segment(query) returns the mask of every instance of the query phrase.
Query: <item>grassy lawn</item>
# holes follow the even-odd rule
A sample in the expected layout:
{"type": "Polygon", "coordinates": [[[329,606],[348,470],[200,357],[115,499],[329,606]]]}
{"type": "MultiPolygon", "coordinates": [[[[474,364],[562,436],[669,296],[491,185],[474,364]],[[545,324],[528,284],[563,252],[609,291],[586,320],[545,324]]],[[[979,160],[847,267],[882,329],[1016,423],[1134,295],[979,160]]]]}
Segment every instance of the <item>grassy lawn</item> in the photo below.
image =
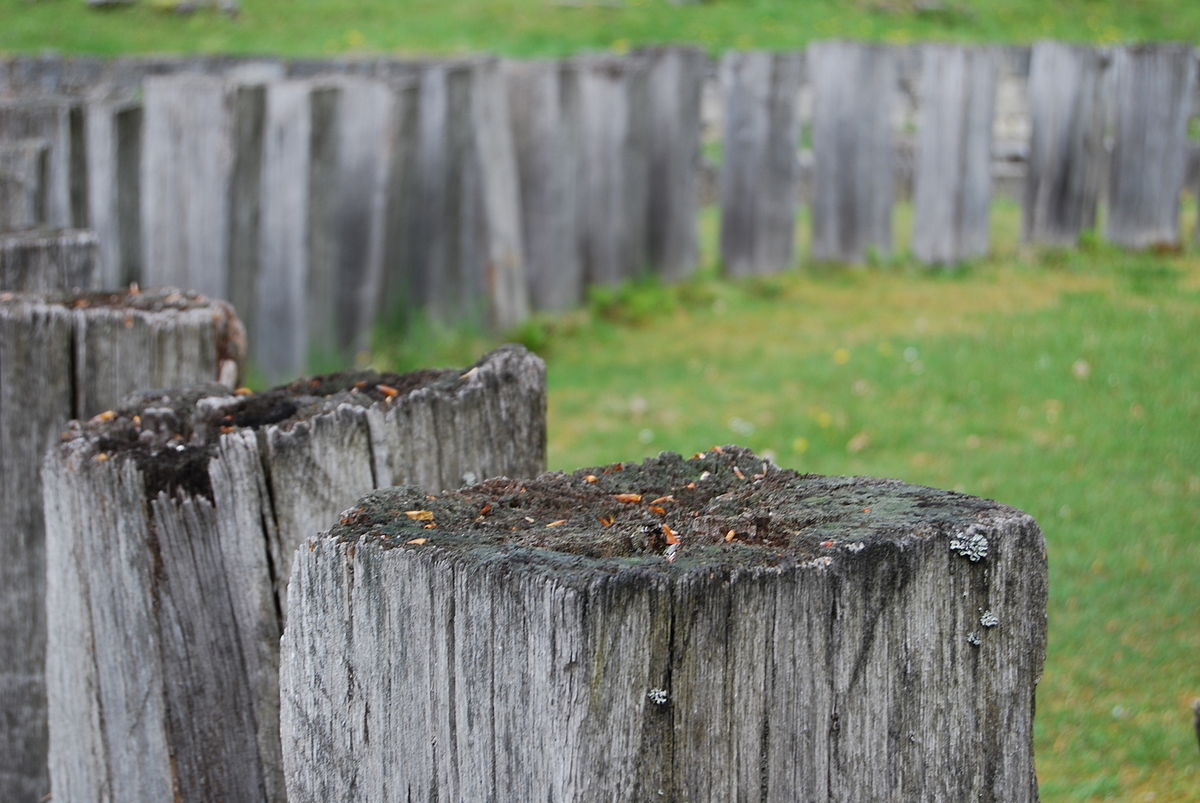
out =
{"type": "Polygon", "coordinates": [[[905,42],[933,39],[958,41],[1025,42],[1046,38],[1105,43],[1145,39],[1200,40],[1200,4],[1175,0],[1054,0],[713,0],[677,7],[664,0],[329,0],[241,0],[242,13],[234,20],[208,10],[184,17],[162,10],[171,0],[143,0],[135,6],[104,11],[90,11],[82,0],[0,0],[0,51],[36,51],[52,48],[71,53],[220,52],[308,55],[355,53],[444,53],[490,51],[513,55],[561,55],[585,49],[622,49],[647,43],[682,42],[699,44],[715,52],[731,48],[797,49],[811,39],[845,37],[905,42]]]}
{"type": "MultiPolygon", "coordinates": [[[[518,335],[540,347],[548,363],[550,464],[558,469],[643,457],[668,449],[688,454],[716,443],[740,442],[802,472],[891,476],[1002,500],[1033,513],[1046,532],[1051,573],[1049,657],[1038,697],[1037,756],[1044,800],[1195,800],[1200,786],[1200,757],[1191,725],[1190,702],[1200,695],[1200,537],[1200,381],[1200,255],[1130,255],[1094,243],[1077,252],[1030,252],[1016,246],[1017,209],[1010,202],[996,207],[996,256],[957,273],[923,271],[902,258],[863,269],[808,266],[779,277],[730,283],[707,276],[670,288],[649,284],[596,294],[588,309],[527,326],[518,335]]],[[[384,362],[464,364],[490,341],[462,333],[391,348],[384,362]]],[[[710,209],[705,228],[709,254],[714,226],[710,209]]]]}

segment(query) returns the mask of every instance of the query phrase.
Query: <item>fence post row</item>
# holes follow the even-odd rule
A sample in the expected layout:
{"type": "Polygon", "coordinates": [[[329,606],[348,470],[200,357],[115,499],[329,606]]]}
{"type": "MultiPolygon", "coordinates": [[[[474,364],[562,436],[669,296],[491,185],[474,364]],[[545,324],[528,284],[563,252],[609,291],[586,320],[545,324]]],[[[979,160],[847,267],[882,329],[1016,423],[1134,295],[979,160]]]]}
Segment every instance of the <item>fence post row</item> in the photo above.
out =
{"type": "Polygon", "coordinates": [[[84,290],[95,286],[98,243],[96,235],[92,231],[76,230],[38,231],[0,234],[0,291],[37,292],[68,288],[84,290]]]}
{"type": "MultiPolygon", "coordinates": [[[[0,512],[3,522],[0,533],[5,560],[0,563],[0,644],[0,722],[0,799],[37,800],[46,794],[47,725],[44,665],[46,638],[45,592],[46,558],[42,503],[41,460],[69,419],[100,413],[137,388],[223,379],[232,386],[240,369],[242,342],[238,321],[226,303],[163,289],[138,295],[83,293],[0,293],[0,512]]],[[[71,250],[91,251],[88,235],[64,235],[47,256],[71,250]]],[[[74,266],[63,262],[57,266],[69,280],[74,266]]],[[[94,497],[86,501],[89,513],[100,507],[94,497]]]]}
{"type": "Polygon", "coordinates": [[[519,346],[497,349],[466,371],[424,371],[403,375],[350,372],[303,380],[259,394],[233,394],[216,387],[144,392],[113,413],[73,427],[68,440],[46,457],[48,647],[46,661],[50,716],[50,771],[56,800],[284,800],[278,725],[278,646],[287,604],[287,576],[297,545],[323,528],[361,494],[376,487],[415,482],[432,492],[490,476],[531,477],[545,467],[544,365],[519,346]]]}

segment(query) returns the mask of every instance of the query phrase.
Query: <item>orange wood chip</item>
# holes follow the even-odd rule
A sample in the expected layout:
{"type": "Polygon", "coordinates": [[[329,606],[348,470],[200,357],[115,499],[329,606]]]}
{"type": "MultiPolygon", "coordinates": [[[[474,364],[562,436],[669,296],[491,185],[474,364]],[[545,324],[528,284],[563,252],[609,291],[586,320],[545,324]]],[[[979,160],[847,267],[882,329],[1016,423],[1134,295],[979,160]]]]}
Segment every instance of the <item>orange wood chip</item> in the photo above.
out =
{"type": "Polygon", "coordinates": [[[637,503],[642,501],[642,494],[632,493],[623,493],[614,495],[614,498],[618,501],[630,503],[637,503]]]}
{"type": "Polygon", "coordinates": [[[594,483],[598,481],[598,476],[591,474],[584,476],[583,481],[587,483],[594,483]]]}
{"type": "Polygon", "coordinates": [[[95,416],[95,420],[105,422],[113,420],[116,416],[116,412],[112,410],[106,410],[95,416]]]}
{"type": "Polygon", "coordinates": [[[674,502],[676,501],[672,495],[666,495],[653,500],[648,504],[657,505],[666,502],[674,502]]]}
{"type": "Polygon", "coordinates": [[[668,545],[680,544],[680,539],[677,533],[668,526],[664,524],[663,527],[663,531],[668,545]]]}
{"type": "Polygon", "coordinates": [[[598,517],[597,521],[603,525],[601,526],[607,527],[611,526],[614,522],[614,517],[610,515],[606,516],[598,517]]]}
{"type": "Polygon", "coordinates": [[[549,523],[545,526],[548,528],[559,526],[566,523],[568,521],[564,519],[562,520],[557,520],[549,523]]]}
{"type": "Polygon", "coordinates": [[[724,539],[726,542],[730,542],[734,540],[736,534],[735,530],[730,529],[725,535],[724,539]]]}
{"type": "Polygon", "coordinates": [[[738,467],[734,466],[733,470],[736,476],[741,480],[745,480],[746,478],[744,474],[738,467]]]}
{"type": "Polygon", "coordinates": [[[431,521],[435,518],[433,512],[428,510],[412,510],[404,512],[411,520],[421,521],[431,521]]]}
{"type": "Polygon", "coordinates": [[[405,542],[406,544],[413,545],[421,545],[427,543],[427,538],[415,538],[405,542]]]}
{"type": "Polygon", "coordinates": [[[660,515],[665,515],[666,513],[665,509],[659,506],[651,504],[649,506],[649,510],[654,513],[660,515]]]}
{"type": "Polygon", "coordinates": [[[397,388],[384,384],[378,384],[375,388],[389,398],[395,397],[399,392],[397,388]]]}
{"type": "Polygon", "coordinates": [[[248,387],[242,387],[238,388],[234,390],[234,394],[240,396],[248,395],[252,395],[254,391],[248,387]]]}

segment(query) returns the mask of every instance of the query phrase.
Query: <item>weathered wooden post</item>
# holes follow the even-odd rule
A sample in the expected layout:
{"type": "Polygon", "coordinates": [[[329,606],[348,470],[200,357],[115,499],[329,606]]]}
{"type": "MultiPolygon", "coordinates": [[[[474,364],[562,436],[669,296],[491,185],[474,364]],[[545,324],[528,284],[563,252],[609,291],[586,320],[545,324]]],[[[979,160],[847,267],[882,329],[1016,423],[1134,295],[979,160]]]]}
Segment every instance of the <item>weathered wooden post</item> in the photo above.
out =
{"type": "Polygon", "coordinates": [[[891,250],[894,173],[894,143],[893,120],[898,82],[896,58],[890,46],[853,42],[835,41],[810,44],[808,56],[814,89],[813,128],[814,176],[812,198],[812,254],[815,259],[858,263],[864,261],[872,250],[885,255],[891,250]]]}
{"type": "Polygon", "coordinates": [[[34,292],[73,288],[86,289],[93,287],[96,273],[97,241],[95,234],[85,230],[65,230],[61,231],[32,231],[0,235],[0,291],[34,292]]]}
{"type": "Polygon", "coordinates": [[[43,218],[34,224],[58,228],[86,225],[86,209],[83,202],[86,190],[83,184],[83,168],[82,115],[78,102],[66,97],[45,96],[0,101],[0,143],[34,139],[43,141],[46,146],[43,218]]]}
{"type": "Polygon", "coordinates": [[[10,141],[0,142],[0,232],[27,230],[44,224],[46,217],[46,191],[48,179],[48,147],[45,141],[39,138],[27,138],[10,141]]]}
{"type": "Polygon", "coordinates": [[[919,121],[914,182],[914,227],[911,249],[918,260],[934,264],[951,264],[987,253],[991,196],[991,145],[998,68],[992,53],[985,49],[929,45],[921,49],[921,73],[918,106],[919,121]]]}
{"type": "Polygon", "coordinates": [[[800,136],[799,92],[804,61],[803,54],[775,54],[764,52],[728,52],[721,61],[720,77],[725,119],[720,180],[721,228],[721,254],[725,273],[736,276],[785,270],[794,264],[796,212],[799,199],[799,173],[798,152],[800,136]]]}
{"type": "Polygon", "coordinates": [[[701,122],[701,91],[710,60],[700,48],[669,47],[642,51],[637,54],[646,63],[646,108],[648,137],[647,259],[652,270],[669,281],[684,278],[695,272],[699,255],[698,231],[701,122]]]}
{"type": "MultiPolygon", "coordinates": [[[[0,294],[0,522],[0,541],[6,558],[0,562],[0,644],[0,764],[0,800],[37,801],[50,789],[46,779],[47,739],[44,661],[46,640],[44,600],[45,552],[40,461],[69,419],[101,413],[135,388],[223,379],[232,385],[240,368],[241,340],[237,321],[227,304],[170,290],[136,294],[0,294]]],[[[86,503],[94,511],[99,496],[86,503]]],[[[60,796],[56,799],[92,799],[60,796]]]]}
{"type": "Polygon", "coordinates": [[[579,193],[576,183],[579,172],[579,140],[576,84],[564,76],[564,65],[558,61],[524,61],[506,60],[503,65],[509,104],[520,191],[521,218],[531,307],[538,310],[562,310],[578,304],[584,297],[583,269],[579,247],[579,193]]]}
{"type": "Polygon", "coordinates": [[[142,236],[140,201],[143,110],[136,86],[100,86],[88,95],[85,105],[85,134],[88,199],[88,227],[96,232],[100,250],[99,257],[98,285],[104,287],[126,286],[132,282],[142,282],[142,236]]]}
{"type": "Polygon", "coordinates": [[[1082,230],[1095,224],[1097,202],[1104,173],[1104,107],[1101,89],[1105,58],[1102,52],[1091,47],[1045,41],[1034,44],[1031,55],[1028,91],[1031,133],[1025,188],[1023,222],[1023,240],[1061,246],[1075,245],[1082,230]]]}
{"type": "Polygon", "coordinates": [[[1196,50],[1191,43],[1158,43],[1119,48],[1114,56],[1114,96],[1115,116],[1114,147],[1108,186],[1108,210],[1104,237],[1112,242],[1131,248],[1179,245],[1179,201],[1185,178],[1185,157],[1197,75],[1196,50]]]}
{"type": "Polygon", "coordinates": [[[48,648],[46,672],[50,711],[50,769],[56,800],[284,800],[278,730],[278,641],[286,605],[286,571],[297,545],[338,519],[338,513],[369,489],[406,481],[433,490],[496,475],[531,477],[544,467],[544,365],[522,348],[508,347],[492,352],[466,371],[422,371],[401,376],[362,371],[301,380],[260,394],[239,394],[211,388],[142,393],[114,412],[73,428],[70,439],[46,458],[48,648]]]}
{"type": "Polygon", "coordinates": [[[1046,568],[1043,535],[1029,515],[993,502],[890,480],[805,476],[779,469],[734,446],[686,459],[667,453],[643,463],[547,474],[531,481],[495,480],[434,497],[409,487],[364,496],[330,531],[296,552],[280,672],[284,772],[290,800],[503,799],[1028,800],[1037,798],[1032,750],[1033,696],[1046,649],[1046,568]]]}

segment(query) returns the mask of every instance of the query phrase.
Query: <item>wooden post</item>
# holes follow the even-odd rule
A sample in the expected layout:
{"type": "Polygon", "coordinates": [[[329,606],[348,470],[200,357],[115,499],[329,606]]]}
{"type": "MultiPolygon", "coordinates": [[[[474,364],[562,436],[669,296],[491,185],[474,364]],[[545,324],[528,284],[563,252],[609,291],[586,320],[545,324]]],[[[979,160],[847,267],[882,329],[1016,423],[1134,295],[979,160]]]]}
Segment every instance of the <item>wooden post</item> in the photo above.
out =
{"type": "Polygon", "coordinates": [[[1196,51],[1192,44],[1166,43],[1119,48],[1114,59],[1114,100],[1116,120],[1111,172],[1108,184],[1108,210],[1104,235],[1109,241],[1132,248],[1179,245],[1179,208],[1185,173],[1185,157],[1197,75],[1196,51]]]}
{"type": "Polygon", "coordinates": [[[44,219],[36,223],[57,229],[86,225],[86,210],[83,204],[86,192],[82,171],[83,145],[81,111],[77,102],[69,98],[49,96],[0,101],[0,142],[33,139],[43,140],[47,147],[44,199],[44,219]]]}
{"type": "Polygon", "coordinates": [[[669,47],[643,51],[636,54],[646,61],[648,140],[647,256],[651,269],[669,281],[681,279],[694,273],[699,257],[698,227],[699,200],[698,189],[700,158],[702,85],[710,62],[704,51],[698,48],[669,47]]]}
{"type": "Polygon", "coordinates": [[[894,171],[893,116],[897,91],[897,64],[890,46],[851,42],[818,42],[810,46],[808,54],[814,89],[813,131],[814,177],[812,197],[812,254],[815,259],[861,263],[873,250],[884,256],[891,250],[894,171]]]}
{"type": "Polygon", "coordinates": [[[52,231],[38,231],[0,235],[0,291],[36,292],[63,289],[88,289],[94,286],[97,256],[97,239],[94,233],[83,230],[52,231]]]}
{"type": "MultiPolygon", "coordinates": [[[[224,378],[232,383],[240,367],[241,345],[236,318],[226,304],[168,290],[139,294],[0,294],[0,514],[4,523],[0,533],[5,559],[0,564],[0,594],[4,594],[0,631],[0,707],[0,800],[38,801],[49,789],[46,777],[47,741],[44,671],[45,639],[45,550],[40,469],[42,457],[69,419],[101,413],[135,388],[224,378]]],[[[60,796],[56,799],[96,799],[60,796]]]]}
{"type": "Polygon", "coordinates": [[[98,286],[116,287],[144,281],[141,261],[142,239],[140,200],[143,109],[138,94],[138,87],[106,86],[98,88],[88,95],[85,105],[86,151],[89,228],[96,232],[99,245],[98,286]]]}
{"type": "Polygon", "coordinates": [[[1033,45],[1029,71],[1029,107],[1032,126],[1026,177],[1023,223],[1023,240],[1065,247],[1076,244],[1082,230],[1095,225],[1097,202],[1104,171],[1104,116],[1101,92],[1104,58],[1100,51],[1089,47],[1044,41],[1033,45]]]}
{"type": "Polygon", "coordinates": [[[720,69],[721,90],[725,109],[724,148],[720,177],[721,230],[721,254],[725,272],[734,276],[781,271],[790,268],[795,262],[795,229],[800,179],[798,153],[800,142],[799,93],[804,61],[803,54],[779,54],[730,51],[723,58],[720,69]]]}
{"type": "Polygon", "coordinates": [[[342,515],[339,524],[295,554],[281,660],[281,731],[288,800],[502,799],[613,799],[844,800],[1032,800],[1037,796],[1032,750],[1033,696],[1045,654],[1047,578],[1043,535],[1029,515],[997,503],[889,480],[803,476],[777,468],[734,446],[687,459],[668,453],[642,463],[547,474],[528,482],[497,480],[432,497],[413,487],[370,493],[342,515]]]}
{"type": "Polygon", "coordinates": [[[985,49],[930,45],[922,48],[920,87],[918,105],[919,123],[914,188],[914,224],[912,250],[917,259],[932,264],[951,264],[987,253],[991,196],[991,144],[998,69],[992,53],[985,49]]]}
{"type": "Polygon", "coordinates": [[[584,297],[581,255],[579,249],[579,193],[576,184],[580,168],[578,118],[576,112],[575,83],[565,77],[563,64],[558,61],[524,61],[506,60],[503,64],[519,179],[522,232],[525,249],[530,306],[538,310],[562,310],[578,305],[584,297]]]}
{"type": "Polygon", "coordinates": [[[29,138],[7,142],[0,142],[0,232],[27,230],[46,224],[46,193],[48,178],[48,145],[43,139],[29,138]]]}
{"type": "Polygon", "coordinates": [[[111,416],[74,427],[70,439],[48,456],[46,472],[48,653],[46,674],[50,701],[51,775],[56,800],[283,800],[278,723],[278,642],[286,600],[286,570],[298,545],[328,525],[363,492],[397,482],[421,482],[431,490],[493,475],[532,476],[544,467],[544,365],[520,347],[506,347],[487,355],[468,371],[423,371],[401,376],[360,371],[302,380],[261,394],[237,395],[210,388],[143,394],[111,416]]]}

